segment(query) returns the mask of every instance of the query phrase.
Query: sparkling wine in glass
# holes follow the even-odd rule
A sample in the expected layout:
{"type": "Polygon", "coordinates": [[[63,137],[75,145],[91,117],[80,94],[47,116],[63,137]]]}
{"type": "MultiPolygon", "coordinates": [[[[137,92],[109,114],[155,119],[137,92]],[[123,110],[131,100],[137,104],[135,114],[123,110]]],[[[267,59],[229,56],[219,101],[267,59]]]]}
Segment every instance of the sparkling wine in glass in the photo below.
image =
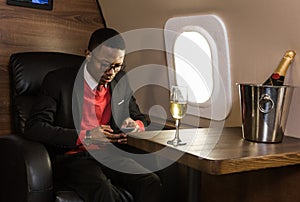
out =
{"type": "Polygon", "coordinates": [[[167,142],[167,144],[170,144],[174,146],[183,145],[187,144],[181,140],[179,136],[179,132],[180,124],[181,119],[185,116],[187,109],[187,93],[188,89],[186,87],[182,86],[172,86],[170,94],[170,111],[172,116],[175,120],[175,124],[176,130],[174,139],[167,142]]]}

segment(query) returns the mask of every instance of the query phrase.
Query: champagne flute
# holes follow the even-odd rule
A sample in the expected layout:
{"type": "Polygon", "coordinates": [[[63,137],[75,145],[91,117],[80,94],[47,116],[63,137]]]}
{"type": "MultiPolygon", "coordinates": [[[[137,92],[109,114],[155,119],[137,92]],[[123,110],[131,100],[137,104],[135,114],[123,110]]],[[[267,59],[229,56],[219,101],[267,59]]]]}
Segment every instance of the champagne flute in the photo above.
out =
{"type": "Polygon", "coordinates": [[[185,116],[187,109],[187,88],[182,86],[172,86],[170,94],[170,111],[172,116],[175,120],[175,124],[176,130],[174,139],[168,141],[167,144],[169,144],[175,146],[181,145],[185,145],[186,143],[182,141],[179,137],[179,133],[180,123],[181,119],[185,116]]]}

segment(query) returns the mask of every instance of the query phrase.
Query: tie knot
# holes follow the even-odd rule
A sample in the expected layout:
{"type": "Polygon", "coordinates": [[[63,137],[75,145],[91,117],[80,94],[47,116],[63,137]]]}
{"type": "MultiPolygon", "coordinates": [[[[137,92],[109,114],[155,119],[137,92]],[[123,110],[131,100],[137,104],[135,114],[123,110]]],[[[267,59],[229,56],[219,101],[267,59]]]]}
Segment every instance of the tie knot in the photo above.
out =
{"type": "Polygon", "coordinates": [[[103,84],[105,85],[98,84],[96,88],[97,91],[101,91],[103,88],[107,88],[108,86],[108,84],[103,84]]]}
{"type": "Polygon", "coordinates": [[[101,85],[98,84],[96,88],[96,91],[101,91],[101,85]]]}

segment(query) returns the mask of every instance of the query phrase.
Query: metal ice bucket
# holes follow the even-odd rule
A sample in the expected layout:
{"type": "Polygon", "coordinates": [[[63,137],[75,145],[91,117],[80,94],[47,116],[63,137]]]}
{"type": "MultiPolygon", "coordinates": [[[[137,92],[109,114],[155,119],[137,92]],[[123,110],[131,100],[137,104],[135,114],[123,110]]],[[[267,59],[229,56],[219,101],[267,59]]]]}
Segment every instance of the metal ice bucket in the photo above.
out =
{"type": "Polygon", "coordinates": [[[281,142],[283,138],[290,105],[294,87],[288,86],[268,86],[252,84],[238,84],[239,88],[240,103],[242,120],[242,124],[243,138],[247,140],[258,142],[272,143],[281,142]]]}

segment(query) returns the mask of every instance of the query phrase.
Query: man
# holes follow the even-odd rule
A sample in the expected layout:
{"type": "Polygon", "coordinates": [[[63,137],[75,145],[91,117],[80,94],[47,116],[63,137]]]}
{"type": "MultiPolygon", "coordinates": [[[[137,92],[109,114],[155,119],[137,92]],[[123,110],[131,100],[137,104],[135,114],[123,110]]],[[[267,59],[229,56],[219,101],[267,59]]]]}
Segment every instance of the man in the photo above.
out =
{"type": "Polygon", "coordinates": [[[133,196],[135,201],[159,201],[161,189],[160,181],[157,175],[150,173],[144,168],[133,160],[121,156],[111,155],[107,150],[117,144],[121,145],[127,143],[127,135],[122,132],[122,128],[131,128],[135,131],[143,131],[146,123],[144,115],[140,111],[130,88],[126,75],[124,71],[125,44],[123,38],[113,29],[104,28],[95,31],[91,36],[89,43],[86,59],[81,69],[70,67],[50,72],[43,81],[41,93],[26,124],[25,135],[29,138],[44,143],[47,147],[54,165],[55,178],[68,187],[76,191],[84,201],[106,202],[115,201],[122,201],[127,197],[123,189],[128,190],[133,196]],[[132,170],[134,174],[116,171],[116,165],[127,170],[132,170]],[[99,154],[96,160],[91,154],[99,154]]]}

